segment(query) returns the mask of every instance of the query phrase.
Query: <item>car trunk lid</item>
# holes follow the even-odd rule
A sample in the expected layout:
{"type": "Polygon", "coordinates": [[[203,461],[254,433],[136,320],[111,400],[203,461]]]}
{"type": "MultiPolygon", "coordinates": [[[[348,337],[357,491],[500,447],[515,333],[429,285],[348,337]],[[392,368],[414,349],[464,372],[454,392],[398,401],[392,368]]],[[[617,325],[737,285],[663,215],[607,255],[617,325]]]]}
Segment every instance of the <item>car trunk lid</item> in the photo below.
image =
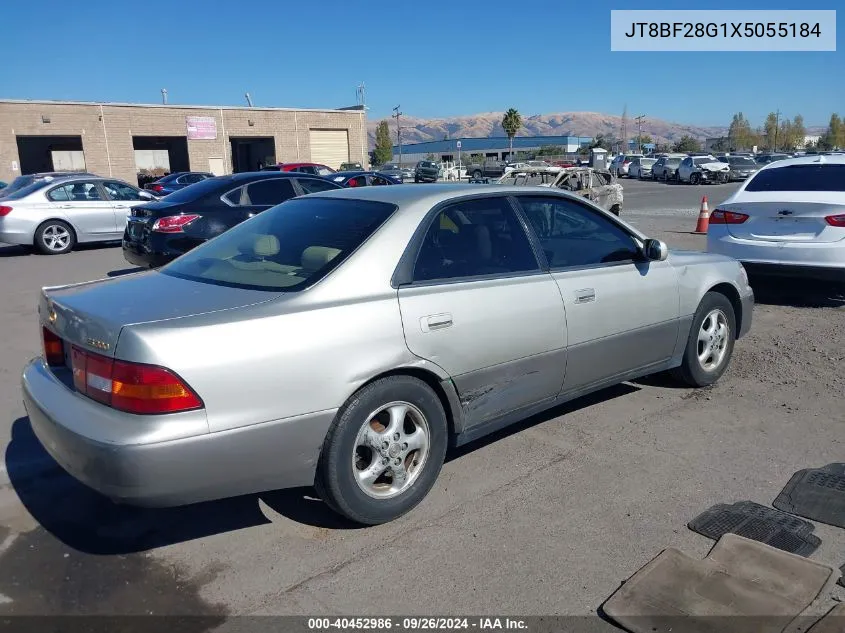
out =
{"type": "Polygon", "coordinates": [[[826,217],[845,213],[845,204],[832,202],[817,194],[807,194],[815,196],[816,200],[791,201],[785,202],[782,195],[762,193],[753,195],[746,193],[742,202],[721,204],[719,209],[748,215],[748,219],[740,224],[727,224],[728,231],[732,236],[741,239],[784,242],[834,242],[845,239],[845,229],[827,224],[826,217]]]}
{"type": "Polygon", "coordinates": [[[270,301],[281,293],[228,287],[189,281],[152,270],[119,278],[99,280],[66,286],[43,288],[40,296],[39,311],[41,322],[61,338],[67,348],[70,343],[101,354],[114,356],[120,330],[128,325],[172,319],[237,308],[270,301]]]}

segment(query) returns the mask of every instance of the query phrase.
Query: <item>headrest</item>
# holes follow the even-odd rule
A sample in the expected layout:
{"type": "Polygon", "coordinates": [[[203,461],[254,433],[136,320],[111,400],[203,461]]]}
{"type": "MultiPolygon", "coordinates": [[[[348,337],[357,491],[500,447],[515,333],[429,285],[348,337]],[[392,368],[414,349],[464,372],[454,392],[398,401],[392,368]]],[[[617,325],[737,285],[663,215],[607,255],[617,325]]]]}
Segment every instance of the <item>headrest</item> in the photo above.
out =
{"type": "Polygon", "coordinates": [[[276,236],[268,234],[262,234],[264,235],[259,235],[254,239],[253,250],[254,254],[259,257],[267,257],[275,255],[279,252],[280,248],[279,240],[276,236]]]}
{"type": "Polygon", "coordinates": [[[301,264],[303,268],[309,271],[316,271],[327,264],[341,252],[339,249],[319,246],[312,246],[305,249],[302,255],[301,264]]]}

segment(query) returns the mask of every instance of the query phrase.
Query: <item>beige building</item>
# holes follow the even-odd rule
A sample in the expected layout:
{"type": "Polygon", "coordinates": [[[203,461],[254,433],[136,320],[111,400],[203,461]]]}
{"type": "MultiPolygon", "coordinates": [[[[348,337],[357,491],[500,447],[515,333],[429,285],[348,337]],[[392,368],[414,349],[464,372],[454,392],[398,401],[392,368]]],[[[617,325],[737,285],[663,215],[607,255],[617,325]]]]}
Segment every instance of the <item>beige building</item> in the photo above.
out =
{"type": "Polygon", "coordinates": [[[189,106],[49,101],[0,100],[0,179],[9,182],[19,175],[47,171],[84,170],[100,175],[119,178],[134,184],[142,174],[188,171],[212,172],[217,175],[254,170],[278,162],[316,162],[338,168],[341,162],[368,162],[365,112],[361,108],[310,110],[285,108],[189,106]]]}

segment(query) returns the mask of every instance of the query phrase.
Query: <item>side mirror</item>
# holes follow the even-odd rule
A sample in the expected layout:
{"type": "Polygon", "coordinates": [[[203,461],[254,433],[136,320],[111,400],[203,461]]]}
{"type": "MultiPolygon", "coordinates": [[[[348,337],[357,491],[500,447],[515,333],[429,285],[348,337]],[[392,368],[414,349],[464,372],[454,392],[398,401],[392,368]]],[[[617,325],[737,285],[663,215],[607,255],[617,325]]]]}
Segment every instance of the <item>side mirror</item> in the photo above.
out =
{"type": "Polygon", "coordinates": [[[669,252],[668,246],[662,241],[655,239],[646,239],[644,246],[643,251],[646,258],[651,261],[663,261],[667,259],[669,252]]]}

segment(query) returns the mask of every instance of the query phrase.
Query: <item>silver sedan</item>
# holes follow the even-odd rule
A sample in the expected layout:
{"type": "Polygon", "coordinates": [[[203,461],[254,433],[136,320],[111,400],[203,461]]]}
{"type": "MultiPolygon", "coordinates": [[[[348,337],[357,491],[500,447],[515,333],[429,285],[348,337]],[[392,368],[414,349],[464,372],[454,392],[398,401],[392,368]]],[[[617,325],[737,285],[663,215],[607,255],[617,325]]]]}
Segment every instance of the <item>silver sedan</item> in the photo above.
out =
{"type": "Polygon", "coordinates": [[[0,199],[0,242],[34,247],[44,254],[61,254],[70,251],[77,243],[120,240],[123,234],[131,207],[156,199],[153,195],[120,180],[87,175],[75,177],[44,178],[36,181],[0,199]]]}
{"type": "Polygon", "coordinates": [[[728,257],[697,252],[674,252],[581,197],[548,188],[458,185],[408,186],[337,190],[290,200],[249,220],[156,271],[43,290],[39,307],[45,354],[26,366],[22,381],[24,400],[34,431],[48,452],[72,475],[111,498],[139,505],[174,505],[278,488],[314,485],[329,507],[361,524],[380,524],[406,513],[429,494],[449,447],[466,443],[540,411],[619,382],[668,369],[692,387],[713,384],[727,369],[735,341],[751,328],[753,297],[741,264],[728,257]]]}

